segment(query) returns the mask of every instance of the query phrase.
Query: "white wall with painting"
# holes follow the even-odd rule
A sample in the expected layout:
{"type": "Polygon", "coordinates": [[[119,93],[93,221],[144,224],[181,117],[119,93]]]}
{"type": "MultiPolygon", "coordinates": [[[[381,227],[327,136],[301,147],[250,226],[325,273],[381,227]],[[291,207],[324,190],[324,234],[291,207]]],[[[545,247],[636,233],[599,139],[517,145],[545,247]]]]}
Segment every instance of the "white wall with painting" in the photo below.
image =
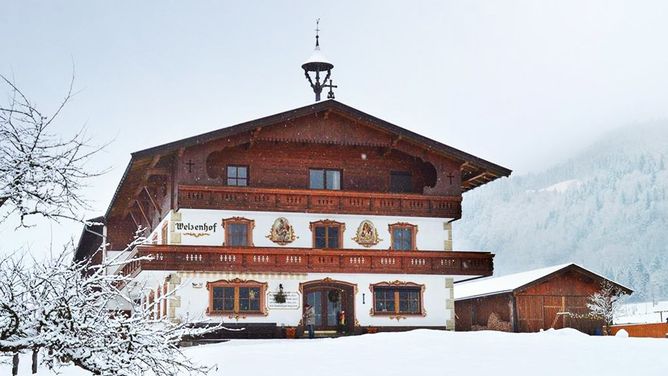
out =
{"type": "Polygon", "coordinates": [[[417,225],[416,242],[416,249],[421,250],[443,250],[445,241],[449,239],[445,225],[450,219],[422,217],[382,216],[334,214],[244,211],[211,210],[205,209],[181,209],[177,212],[170,213],[168,217],[169,237],[169,244],[221,246],[225,241],[225,232],[222,226],[223,219],[235,217],[243,217],[254,221],[254,227],[252,231],[253,245],[257,247],[278,247],[282,246],[273,242],[269,238],[272,226],[277,218],[282,217],[286,218],[294,230],[296,237],[294,241],[283,246],[292,247],[313,248],[313,237],[309,223],[321,220],[330,220],[345,223],[342,248],[357,249],[375,249],[388,250],[391,245],[391,236],[388,225],[402,222],[417,225]],[[377,244],[366,247],[359,244],[353,239],[356,235],[358,227],[365,220],[370,221],[376,228],[379,240],[377,244]],[[176,238],[171,234],[180,234],[176,238]]]}

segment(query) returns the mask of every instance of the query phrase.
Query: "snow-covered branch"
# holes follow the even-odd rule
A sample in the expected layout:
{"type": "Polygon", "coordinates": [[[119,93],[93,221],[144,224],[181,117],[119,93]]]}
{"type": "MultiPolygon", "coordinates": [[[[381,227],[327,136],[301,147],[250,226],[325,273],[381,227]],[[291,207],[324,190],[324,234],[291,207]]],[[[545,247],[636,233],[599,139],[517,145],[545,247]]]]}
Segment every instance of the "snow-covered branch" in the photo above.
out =
{"type": "Polygon", "coordinates": [[[589,296],[587,306],[592,316],[602,318],[608,327],[613,324],[613,319],[619,308],[619,303],[625,293],[616,285],[607,280],[603,280],[600,286],[600,290],[589,296]]]}
{"type": "Polygon", "coordinates": [[[128,278],[119,274],[106,274],[108,266],[103,260],[101,265],[90,266],[87,262],[71,263],[69,252],[63,252],[57,257],[26,267],[24,260],[10,257],[0,261],[0,353],[11,355],[18,352],[42,350],[42,363],[54,370],[64,363],[71,363],[95,374],[106,375],[134,375],[151,373],[163,375],[204,374],[211,368],[194,364],[180,351],[179,344],[184,337],[195,337],[220,328],[194,329],[187,320],[175,322],[155,314],[155,305],[166,304],[171,295],[165,294],[149,304],[140,304],[118,288],[127,284],[128,278]],[[115,309],[122,300],[130,309],[122,311],[115,309]]]}
{"type": "Polygon", "coordinates": [[[39,215],[55,220],[62,218],[77,219],[77,211],[88,206],[81,194],[85,179],[100,175],[83,167],[87,160],[101,149],[89,146],[89,140],[82,130],[70,138],[62,139],[51,131],[52,125],[73,95],[72,89],[73,77],[66,95],[52,114],[45,114],[38,110],[23,92],[7,77],[0,75],[0,86],[7,90],[8,96],[5,102],[0,102],[0,208],[4,209],[0,219],[0,223],[13,214],[19,215],[20,226],[27,226],[26,218],[33,215],[39,215]]]}

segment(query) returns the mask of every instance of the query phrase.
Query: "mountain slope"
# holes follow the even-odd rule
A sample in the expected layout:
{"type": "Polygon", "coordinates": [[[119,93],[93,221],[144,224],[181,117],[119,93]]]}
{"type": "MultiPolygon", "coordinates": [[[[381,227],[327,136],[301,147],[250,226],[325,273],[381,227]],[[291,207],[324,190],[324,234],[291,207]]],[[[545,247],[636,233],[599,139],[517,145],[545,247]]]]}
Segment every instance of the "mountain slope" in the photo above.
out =
{"type": "Polygon", "coordinates": [[[631,126],[611,133],[578,155],[543,172],[501,180],[466,194],[464,198],[463,219],[453,224],[456,249],[487,249],[496,253],[495,264],[498,275],[572,261],[579,263],[629,286],[635,290],[634,300],[668,297],[668,122],[631,126]]]}

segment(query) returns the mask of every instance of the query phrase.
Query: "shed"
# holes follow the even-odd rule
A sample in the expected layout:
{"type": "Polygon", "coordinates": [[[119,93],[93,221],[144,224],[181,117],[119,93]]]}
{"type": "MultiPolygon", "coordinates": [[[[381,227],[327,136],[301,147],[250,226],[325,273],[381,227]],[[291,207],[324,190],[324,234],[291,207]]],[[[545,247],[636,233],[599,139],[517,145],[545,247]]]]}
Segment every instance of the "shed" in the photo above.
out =
{"type": "Polygon", "coordinates": [[[589,311],[586,304],[589,296],[600,289],[601,283],[606,280],[614,284],[626,294],[631,294],[632,290],[574,263],[568,263],[504,276],[487,278],[473,281],[457,283],[454,287],[456,322],[456,331],[487,330],[497,330],[519,332],[536,332],[542,329],[571,327],[588,334],[598,334],[603,324],[602,320],[584,317],[589,311]]]}

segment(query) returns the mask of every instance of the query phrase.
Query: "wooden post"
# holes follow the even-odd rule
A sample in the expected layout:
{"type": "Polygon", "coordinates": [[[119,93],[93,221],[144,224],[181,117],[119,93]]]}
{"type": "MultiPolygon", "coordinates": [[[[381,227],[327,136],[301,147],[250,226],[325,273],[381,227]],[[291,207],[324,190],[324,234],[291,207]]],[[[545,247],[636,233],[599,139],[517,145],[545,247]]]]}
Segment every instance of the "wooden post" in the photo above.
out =
{"type": "Polygon", "coordinates": [[[19,356],[18,352],[14,354],[12,360],[12,376],[14,376],[18,375],[19,357],[19,356]]]}
{"type": "Polygon", "coordinates": [[[32,374],[37,374],[38,355],[38,350],[40,350],[36,347],[34,347],[32,351],[32,374]]]}
{"type": "Polygon", "coordinates": [[[510,308],[510,313],[511,327],[513,332],[517,333],[518,331],[517,312],[516,299],[514,293],[510,292],[510,303],[509,301],[510,308]]]}

